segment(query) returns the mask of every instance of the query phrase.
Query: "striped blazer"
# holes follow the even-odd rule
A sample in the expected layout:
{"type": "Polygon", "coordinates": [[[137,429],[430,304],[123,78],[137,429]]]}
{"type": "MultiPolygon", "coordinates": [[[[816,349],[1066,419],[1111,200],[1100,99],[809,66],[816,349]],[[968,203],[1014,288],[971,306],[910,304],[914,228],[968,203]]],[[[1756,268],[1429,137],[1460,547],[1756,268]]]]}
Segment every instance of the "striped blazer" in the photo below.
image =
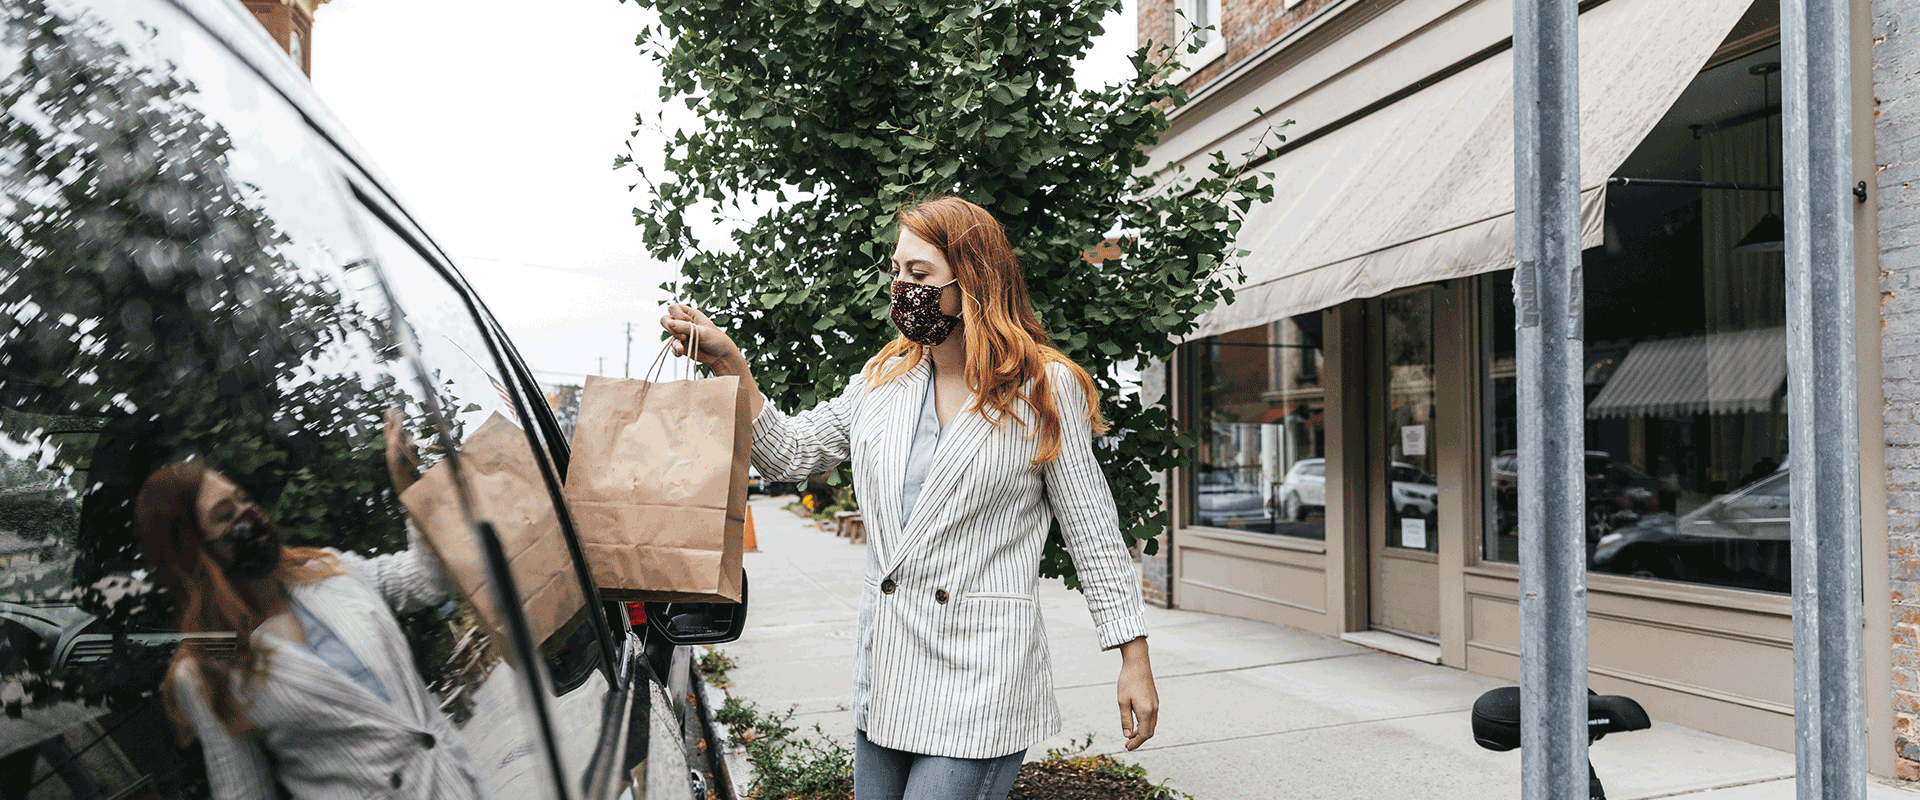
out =
{"type": "Polygon", "coordinates": [[[852,690],[853,723],[878,745],[916,753],[961,758],[997,757],[1020,751],[1057,733],[1062,725],[1053,692],[1046,632],[1034,597],[1039,560],[1052,521],[1059,520],[1104,649],[1145,635],[1139,578],[1118,527],[1117,512],[1104,475],[1094,459],[1085,397],[1066,365],[1049,364],[1053,399],[1062,421],[1062,453],[1055,461],[1036,467],[1037,438],[1027,438],[1032,410],[1020,405],[1016,419],[1000,427],[965,409],[945,427],[911,518],[899,518],[906,461],[931,369],[925,360],[904,375],[869,389],[864,376],[857,376],[840,396],[806,412],[788,417],[768,403],[754,422],[752,461],[761,474],[775,480],[801,480],[850,458],[869,543],[852,690]]]}
{"type": "Polygon", "coordinates": [[[393,614],[419,610],[446,600],[447,591],[435,558],[418,540],[408,551],[370,557],[336,552],[345,573],[288,589],[295,600],[335,632],[376,676],[392,702],[385,702],[296,643],[256,631],[254,643],[271,648],[265,679],[251,688],[246,715],[257,727],[248,737],[233,738],[213,716],[195,673],[182,667],[173,673],[180,702],[202,743],[213,795],[218,800],[277,797],[276,781],[298,800],[313,798],[456,798],[463,800],[484,796],[458,734],[414,669],[410,648],[393,614]]]}

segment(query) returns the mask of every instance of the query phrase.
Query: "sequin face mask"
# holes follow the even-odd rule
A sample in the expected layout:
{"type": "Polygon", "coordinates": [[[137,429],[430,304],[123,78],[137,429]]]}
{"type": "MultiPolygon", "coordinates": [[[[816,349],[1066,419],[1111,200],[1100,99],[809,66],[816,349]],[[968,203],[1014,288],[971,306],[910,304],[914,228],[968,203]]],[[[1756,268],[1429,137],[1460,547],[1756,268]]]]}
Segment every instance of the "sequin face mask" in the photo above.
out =
{"type": "Polygon", "coordinates": [[[956,280],[937,286],[900,281],[892,282],[891,320],[904,337],[911,341],[930,347],[943,343],[959,323],[959,318],[941,313],[939,305],[940,298],[945,287],[955,284],[956,280]]]}

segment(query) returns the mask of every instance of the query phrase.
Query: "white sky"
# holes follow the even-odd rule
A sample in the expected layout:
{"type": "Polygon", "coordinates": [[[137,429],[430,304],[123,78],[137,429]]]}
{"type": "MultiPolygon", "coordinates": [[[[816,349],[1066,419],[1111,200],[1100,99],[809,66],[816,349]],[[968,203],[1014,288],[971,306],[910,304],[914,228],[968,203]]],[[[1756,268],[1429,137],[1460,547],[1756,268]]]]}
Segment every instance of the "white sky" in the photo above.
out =
{"type": "MultiPolygon", "coordinates": [[[[455,258],[543,382],[576,382],[587,373],[622,375],[626,323],[633,322],[632,371],[641,372],[656,352],[665,293],[657,287],[673,277],[673,268],[649,257],[631,214],[641,195],[629,192],[633,170],[612,171],[613,158],[625,151],[636,113],[659,113],[659,76],[633,41],[651,13],[617,0],[545,0],[539,3],[473,0],[456,4],[418,0],[334,0],[318,10],[312,47],[313,83],[433,237],[455,258]]],[[[1106,22],[1107,31],[1078,70],[1082,84],[1105,85],[1126,76],[1136,36],[1132,2],[1106,22]]],[[[657,166],[662,135],[646,130],[634,150],[657,166]]],[[[693,122],[681,103],[668,107],[669,127],[693,122]]]]}

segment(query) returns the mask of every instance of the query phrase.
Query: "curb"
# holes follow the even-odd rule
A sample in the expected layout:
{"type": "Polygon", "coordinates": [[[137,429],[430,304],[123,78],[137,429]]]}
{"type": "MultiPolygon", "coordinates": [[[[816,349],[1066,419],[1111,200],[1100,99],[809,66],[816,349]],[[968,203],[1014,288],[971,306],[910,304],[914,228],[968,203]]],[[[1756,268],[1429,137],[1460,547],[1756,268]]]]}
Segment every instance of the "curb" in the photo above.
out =
{"type": "Polygon", "coordinates": [[[753,781],[753,772],[744,747],[733,739],[731,732],[714,720],[714,714],[728,699],[724,690],[715,688],[701,676],[698,681],[702,704],[703,723],[710,732],[710,742],[719,742],[723,776],[729,791],[728,797],[734,800],[748,800],[749,796],[747,792],[753,781]]]}

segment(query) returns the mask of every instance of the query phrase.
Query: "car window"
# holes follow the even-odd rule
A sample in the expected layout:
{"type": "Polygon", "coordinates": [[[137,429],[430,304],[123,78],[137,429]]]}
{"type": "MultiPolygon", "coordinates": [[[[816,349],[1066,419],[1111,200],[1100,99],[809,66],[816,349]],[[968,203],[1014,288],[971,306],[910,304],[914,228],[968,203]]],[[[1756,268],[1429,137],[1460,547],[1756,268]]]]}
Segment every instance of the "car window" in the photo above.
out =
{"type": "Polygon", "coordinates": [[[1325,473],[1325,466],[1324,462],[1316,461],[1318,462],[1308,462],[1302,471],[1306,475],[1316,477],[1324,477],[1325,473]]]}
{"type": "Polygon", "coordinates": [[[394,317],[345,188],[300,116],[194,23],[162,3],[18,1],[0,5],[0,96],[10,99],[0,122],[0,262],[23,265],[0,283],[0,602],[0,699],[12,719],[0,721],[0,772],[25,780],[24,796],[260,797],[326,780],[374,794],[423,779],[447,796],[538,796],[521,686],[418,534],[400,497],[386,442],[415,438],[433,457],[437,425],[413,364],[396,358],[394,317]],[[405,730],[409,763],[436,769],[396,769],[329,750],[318,772],[282,768],[316,756],[303,746],[325,740],[334,748],[381,730],[405,730]],[[239,587],[260,587],[268,609],[248,635],[239,587]]]}
{"type": "MultiPolygon", "coordinates": [[[[598,738],[597,726],[579,722],[599,719],[602,699],[609,689],[594,627],[587,622],[589,606],[561,530],[557,506],[539,470],[540,462],[552,463],[532,447],[507,385],[512,376],[501,368],[495,349],[466,297],[383,218],[367,208],[361,217],[374,253],[425,371],[424,380],[432,389],[449,425],[439,433],[438,455],[458,454],[447,473],[463,482],[467,492],[446,495],[444,501],[471,502],[473,515],[493,525],[509,558],[521,606],[544,658],[554,718],[571,721],[559,726],[558,757],[569,776],[584,772],[598,738]]],[[[499,742],[476,743],[484,752],[507,754],[516,742],[510,737],[499,742]]],[[[480,598],[483,616],[492,617],[490,598],[480,598]]],[[[418,516],[421,501],[408,502],[418,516]]],[[[442,468],[438,462],[426,465],[429,472],[442,468]]]]}

